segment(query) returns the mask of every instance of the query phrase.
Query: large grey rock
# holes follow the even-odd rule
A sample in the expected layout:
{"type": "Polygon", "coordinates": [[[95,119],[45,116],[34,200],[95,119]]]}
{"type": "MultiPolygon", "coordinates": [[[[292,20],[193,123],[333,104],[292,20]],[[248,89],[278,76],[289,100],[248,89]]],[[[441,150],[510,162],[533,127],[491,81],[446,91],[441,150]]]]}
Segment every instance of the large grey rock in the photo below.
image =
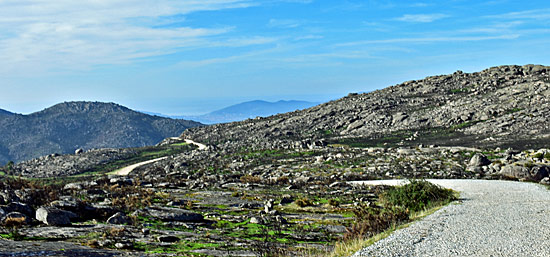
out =
{"type": "Polygon", "coordinates": [[[176,208],[156,207],[149,207],[144,209],[137,212],[138,215],[142,214],[156,218],[165,221],[172,221],[193,222],[200,222],[204,220],[204,217],[200,214],[195,213],[191,211],[176,208]]]}
{"type": "Polygon", "coordinates": [[[477,167],[486,166],[490,164],[491,164],[491,162],[485,155],[478,153],[479,154],[475,154],[470,160],[469,165],[471,167],[477,167]]]}
{"type": "Polygon", "coordinates": [[[36,219],[44,223],[51,226],[66,226],[71,225],[70,218],[75,218],[78,216],[71,212],[58,209],[50,207],[40,207],[36,212],[36,219]]]}
{"type": "Polygon", "coordinates": [[[19,212],[31,217],[34,216],[34,210],[27,204],[19,202],[13,202],[11,203],[10,203],[6,206],[4,208],[6,212],[19,212]]]}
{"type": "Polygon", "coordinates": [[[529,168],[523,166],[515,165],[507,165],[503,167],[502,166],[500,173],[501,175],[512,178],[523,179],[531,179],[531,176],[529,168]]]}

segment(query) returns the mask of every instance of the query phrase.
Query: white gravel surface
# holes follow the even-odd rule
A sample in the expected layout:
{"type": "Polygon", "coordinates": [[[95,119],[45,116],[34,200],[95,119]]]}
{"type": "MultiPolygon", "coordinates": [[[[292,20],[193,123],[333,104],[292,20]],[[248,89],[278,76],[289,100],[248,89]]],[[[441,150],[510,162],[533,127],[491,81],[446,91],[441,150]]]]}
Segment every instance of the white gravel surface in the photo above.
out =
{"type": "Polygon", "coordinates": [[[364,256],[550,256],[550,191],[540,185],[532,183],[505,181],[461,180],[429,180],[435,183],[461,192],[461,201],[449,205],[430,215],[406,228],[397,231],[388,237],[356,253],[353,257],[364,256]]]}

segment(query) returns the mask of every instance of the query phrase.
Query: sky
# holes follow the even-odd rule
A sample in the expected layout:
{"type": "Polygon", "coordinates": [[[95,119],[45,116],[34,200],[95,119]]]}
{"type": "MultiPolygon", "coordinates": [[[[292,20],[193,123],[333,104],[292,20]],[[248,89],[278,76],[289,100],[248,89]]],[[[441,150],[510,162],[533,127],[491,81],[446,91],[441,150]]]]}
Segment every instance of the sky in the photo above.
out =
{"type": "Polygon", "coordinates": [[[64,101],[92,101],[115,102],[134,109],[171,115],[197,115],[245,101],[256,100],[303,100],[321,102],[339,98],[351,92],[367,92],[407,81],[456,71],[475,72],[494,66],[509,64],[537,64],[550,65],[550,0],[519,1],[505,0],[481,1],[465,0],[411,1],[374,0],[212,0],[0,0],[0,108],[19,113],[31,113],[64,101]]]}

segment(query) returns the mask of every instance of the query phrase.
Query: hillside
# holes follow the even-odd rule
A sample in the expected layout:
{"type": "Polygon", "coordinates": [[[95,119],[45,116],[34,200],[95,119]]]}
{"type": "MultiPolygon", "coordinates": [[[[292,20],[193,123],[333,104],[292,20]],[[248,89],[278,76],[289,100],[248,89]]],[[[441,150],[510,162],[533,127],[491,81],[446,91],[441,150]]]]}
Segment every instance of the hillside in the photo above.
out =
{"type": "Polygon", "coordinates": [[[265,117],[277,114],[289,112],[309,108],[318,104],[318,103],[303,101],[292,100],[288,101],[282,100],[275,102],[271,102],[258,100],[241,103],[234,105],[202,115],[196,116],[182,116],[177,118],[182,118],[194,120],[207,124],[224,123],[237,121],[241,121],[246,119],[258,117],[265,117]]]}
{"type": "Polygon", "coordinates": [[[550,78],[549,73],[550,67],[537,65],[500,66],[473,73],[465,73],[458,71],[452,74],[428,77],[422,80],[410,81],[366,94],[350,94],[349,96],[304,110],[240,122],[216,125],[188,130],[183,133],[182,137],[228,149],[251,148],[285,148],[294,147],[303,148],[313,144],[337,143],[358,146],[407,145],[429,144],[486,147],[514,147],[519,149],[545,147],[550,141],[550,78]]]}
{"type": "Polygon", "coordinates": [[[0,110],[0,116],[9,116],[14,115],[14,114],[8,111],[1,109],[0,110]]]}
{"type": "Polygon", "coordinates": [[[53,106],[42,111],[26,115],[0,115],[0,164],[11,160],[16,162],[54,153],[71,153],[77,149],[137,147],[155,144],[167,137],[178,135],[187,128],[201,125],[200,123],[184,120],[176,120],[152,116],[140,113],[119,105],[111,103],[89,102],[67,102],[53,106]]]}

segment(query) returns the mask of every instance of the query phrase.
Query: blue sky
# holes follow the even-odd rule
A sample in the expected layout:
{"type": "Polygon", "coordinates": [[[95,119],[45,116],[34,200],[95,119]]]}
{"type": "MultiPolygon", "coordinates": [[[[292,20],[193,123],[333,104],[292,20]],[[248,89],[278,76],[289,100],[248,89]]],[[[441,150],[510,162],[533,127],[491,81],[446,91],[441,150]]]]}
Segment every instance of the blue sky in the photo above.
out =
{"type": "Polygon", "coordinates": [[[313,0],[167,0],[148,1],[127,0],[0,0],[0,90],[0,108],[20,113],[30,113],[63,101],[82,100],[116,102],[134,109],[169,114],[200,114],[247,100],[298,100],[325,101],[343,96],[350,92],[370,91],[425,76],[451,73],[457,70],[472,72],[497,65],[530,63],[550,65],[550,2],[546,0],[522,1],[495,0],[491,1],[449,0],[434,1],[348,0],[331,1],[313,0]]]}

